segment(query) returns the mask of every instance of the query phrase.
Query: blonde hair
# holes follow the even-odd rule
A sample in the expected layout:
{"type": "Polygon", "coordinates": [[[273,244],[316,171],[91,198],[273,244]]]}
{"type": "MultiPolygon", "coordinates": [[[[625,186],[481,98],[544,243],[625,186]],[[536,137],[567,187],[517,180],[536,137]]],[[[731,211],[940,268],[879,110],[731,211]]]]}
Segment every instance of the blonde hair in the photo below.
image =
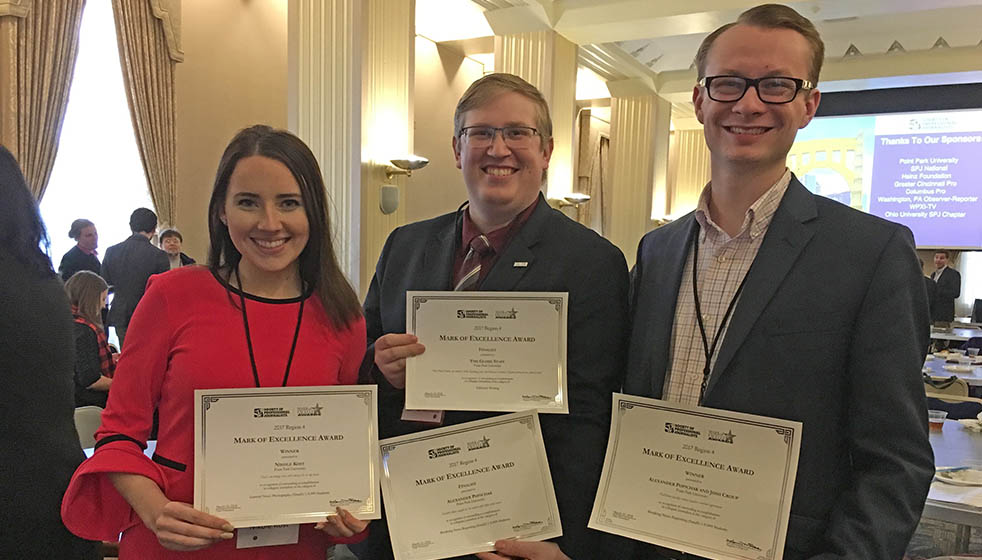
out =
{"type": "Polygon", "coordinates": [[[704,39],[697,52],[695,61],[699,77],[704,77],[708,55],[714,41],[727,30],[737,25],[745,25],[767,29],[789,29],[797,32],[805,38],[811,47],[812,58],[807,79],[817,86],[824,59],[824,44],[819,33],[812,22],[790,7],[779,4],[764,4],[749,9],[741,13],[736,22],[729,23],[715,30],[704,39]]]}
{"type": "Polygon", "coordinates": [[[546,142],[552,138],[552,123],[547,102],[542,94],[537,88],[520,77],[505,73],[492,73],[481,78],[472,83],[459,100],[455,110],[454,119],[454,132],[456,136],[460,135],[465,113],[471,110],[482,106],[501,93],[512,92],[520,94],[532,101],[535,106],[536,114],[536,129],[542,141],[544,150],[546,142]]]}
{"type": "Polygon", "coordinates": [[[109,287],[102,277],[90,271],[83,270],[76,273],[68,279],[64,287],[71,305],[77,308],[79,315],[97,326],[102,327],[100,295],[109,287]]]}

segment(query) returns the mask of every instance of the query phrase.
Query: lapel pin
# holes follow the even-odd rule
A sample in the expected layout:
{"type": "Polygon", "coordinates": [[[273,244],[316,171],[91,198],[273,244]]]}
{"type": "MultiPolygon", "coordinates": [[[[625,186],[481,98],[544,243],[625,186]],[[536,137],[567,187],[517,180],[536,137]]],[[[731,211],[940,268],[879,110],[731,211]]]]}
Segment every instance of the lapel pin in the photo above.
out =
{"type": "Polygon", "coordinates": [[[526,261],[516,261],[512,264],[514,268],[523,268],[528,267],[528,262],[526,261]]]}

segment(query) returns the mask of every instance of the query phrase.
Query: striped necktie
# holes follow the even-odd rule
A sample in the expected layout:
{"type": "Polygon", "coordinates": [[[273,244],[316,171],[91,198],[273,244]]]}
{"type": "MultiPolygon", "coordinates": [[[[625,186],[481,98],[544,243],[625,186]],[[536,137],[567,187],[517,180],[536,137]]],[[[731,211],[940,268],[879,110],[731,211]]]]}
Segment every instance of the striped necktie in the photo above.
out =
{"type": "Polygon", "coordinates": [[[476,235],[470,242],[468,251],[461,265],[461,271],[464,273],[454,288],[454,291],[472,291],[477,289],[479,283],[481,270],[481,257],[494,252],[488,239],[484,234],[476,235]]]}

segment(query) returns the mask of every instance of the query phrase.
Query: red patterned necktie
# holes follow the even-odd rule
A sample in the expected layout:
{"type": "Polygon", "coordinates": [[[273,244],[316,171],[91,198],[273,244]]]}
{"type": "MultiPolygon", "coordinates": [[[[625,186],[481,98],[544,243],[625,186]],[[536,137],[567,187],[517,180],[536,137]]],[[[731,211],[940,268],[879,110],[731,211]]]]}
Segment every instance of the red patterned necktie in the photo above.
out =
{"type": "Polygon", "coordinates": [[[493,250],[488,239],[484,234],[476,235],[470,242],[468,251],[461,265],[461,271],[464,273],[454,288],[454,291],[472,291],[477,289],[479,283],[481,270],[481,258],[487,254],[493,253],[493,250]]]}

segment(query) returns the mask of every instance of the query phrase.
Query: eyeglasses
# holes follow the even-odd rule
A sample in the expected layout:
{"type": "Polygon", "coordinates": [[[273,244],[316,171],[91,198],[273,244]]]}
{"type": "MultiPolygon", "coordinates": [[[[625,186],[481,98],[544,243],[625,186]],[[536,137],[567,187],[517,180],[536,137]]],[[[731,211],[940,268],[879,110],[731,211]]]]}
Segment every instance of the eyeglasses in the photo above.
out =
{"type": "Polygon", "coordinates": [[[540,134],[534,127],[518,126],[495,127],[487,126],[471,126],[462,128],[459,133],[461,137],[465,139],[470,147],[477,148],[486,148],[493,143],[495,135],[500,132],[503,140],[509,148],[526,148],[530,146],[533,136],[540,134]]]}
{"type": "Polygon", "coordinates": [[[723,75],[703,77],[698,80],[698,86],[705,87],[711,100],[719,102],[735,102],[741,100],[750,87],[754,87],[760,100],[765,103],[772,104],[784,104],[793,101],[800,90],[810,90],[815,87],[810,81],[796,78],[776,76],[753,79],[739,76],[723,75]]]}

